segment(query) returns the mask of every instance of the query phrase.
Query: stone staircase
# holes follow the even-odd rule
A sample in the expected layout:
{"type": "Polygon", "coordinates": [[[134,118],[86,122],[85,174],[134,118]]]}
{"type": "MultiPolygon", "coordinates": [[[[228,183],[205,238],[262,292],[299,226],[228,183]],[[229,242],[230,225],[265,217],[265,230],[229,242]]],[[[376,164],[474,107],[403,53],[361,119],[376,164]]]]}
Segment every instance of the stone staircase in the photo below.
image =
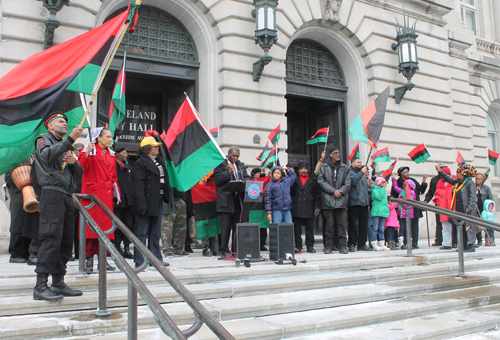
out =
{"type": "MultiPolygon", "coordinates": [[[[236,268],[232,262],[202,257],[199,248],[191,257],[166,259],[171,263],[171,270],[236,339],[442,339],[467,335],[467,339],[500,339],[500,334],[496,329],[500,321],[500,278],[499,263],[500,249],[493,247],[481,247],[474,253],[467,253],[465,267],[468,278],[463,279],[455,278],[458,271],[457,251],[440,251],[434,247],[425,247],[421,241],[422,248],[414,251],[415,257],[405,257],[406,251],[376,252],[359,252],[342,255],[306,254],[297,255],[298,265],[279,265],[266,261],[236,268]]],[[[84,290],[84,295],[55,302],[33,301],[32,296],[34,281],[33,267],[8,263],[8,257],[4,255],[0,257],[0,264],[4,269],[0,275],[0,339],[127,339],[127,300],[126,277],[121,273],[108,273],[108,307],[112,314],[109,318],[100,319],[93,317],[98,303],[97,275],[93,274],[88,278],[77,278],[77,262],[70,262],[66,282],[72,287],[84,290]]],[[[195,321],[192,311],[155,270],[149,269],[139,275],[173,320],[184,330],[195,321]]],[[[138,319],[139,339],[169,339],[159,329],[152,314],[139,297],[138,319]]],[[[192,339],[218,339],[208,328],[204,326],[192,339]]]]}

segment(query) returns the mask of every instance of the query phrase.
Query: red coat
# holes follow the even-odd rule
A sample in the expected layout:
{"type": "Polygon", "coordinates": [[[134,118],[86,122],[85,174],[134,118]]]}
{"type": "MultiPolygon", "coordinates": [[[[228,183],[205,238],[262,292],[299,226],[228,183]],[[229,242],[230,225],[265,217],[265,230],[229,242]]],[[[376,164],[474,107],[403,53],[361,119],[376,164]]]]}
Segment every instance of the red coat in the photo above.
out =
{"type": "MultiPolygon", "coordinates": [[[[447,209],[451,209],[452,195],[454,186],[446,182],[442,179],[440,179],[436,186],[435,196],[433,202],[439,207],[447,209]]],[[[450,218],[444,215],[440,215],[440,222],[446,222],[450,218]]]]}
{"type": "MultiPolygon", "coordinates": [[[[82,176],[82,193],[93,193],[113,212],[113,183],[117,184],[116,161],[116,157],[110,155],[109,149],[104,152],[102,148],[96,144],[96,155],[87,157],[85,153],[81,152],[79,156],[79,162],[85,170],[82,176]]],[[[96,205],[89,210],[89,213],[92,217],[105,232],[112,227],[112,222],[99,207],[96,205]]],[[[86,239],[97,239],[97,235],[86,225],[86,239]]],[[[90,204],[90,200],[80,200],[84,206],[90,204]]],[[[107,236],[114,241],[114,232],[107,236]]]]}

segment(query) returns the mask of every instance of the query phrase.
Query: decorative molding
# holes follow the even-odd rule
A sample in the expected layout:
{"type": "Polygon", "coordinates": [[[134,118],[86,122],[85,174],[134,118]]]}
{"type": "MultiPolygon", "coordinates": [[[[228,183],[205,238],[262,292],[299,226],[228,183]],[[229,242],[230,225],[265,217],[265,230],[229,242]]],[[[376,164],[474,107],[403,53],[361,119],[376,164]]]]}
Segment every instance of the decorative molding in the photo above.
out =
{"type": "Polygon", "coordinates": [[[340,10],[342,3],[343,0],[322,0],[323,18],[325,21],[329,21],[333,23],[334,24],[340,21],[340,19],[338,13],[340,10]]]}
{"type": "Polygon", "coordinates": [[[480,52],[488,54],[495,57],[500,57],[500,44],[495,42],[484,40],[476,37],[476,48],[478,52],[480,52]]]}

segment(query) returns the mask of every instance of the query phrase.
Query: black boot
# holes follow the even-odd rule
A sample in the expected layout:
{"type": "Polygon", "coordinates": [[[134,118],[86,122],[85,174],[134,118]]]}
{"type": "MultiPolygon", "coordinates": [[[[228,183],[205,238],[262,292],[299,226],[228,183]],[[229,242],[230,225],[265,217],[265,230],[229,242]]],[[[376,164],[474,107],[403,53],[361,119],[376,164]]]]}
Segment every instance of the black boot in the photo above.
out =
{"type": "Polygon", "coordinates": [[[51,291],[47,285],[47,282],[48,274],[44,273],[40,274],[41,273],[37,273],[37,278],[36,285],[34,289],[33,296],[34,300],[38,300],[55,301],[63,299],[63,295],[57,294],[51,291]]]}
{"type": "Polygon", "coordinates": [[[121,256],[125,257],[125,253],[124,252],[121,248],[120,244],[121,242],[119,243],[115,243],[115,245],[114,243],[115,247],[121,255],[121,256]]]}
{"type": "Polygon", "coordinates": [[[37,264],[38,256],[37,258],[37,253],[33,252],[30,252],[30,254],[27,261],[27,265],[35,265],[37,264]]]}
{"type": "Polygon", "coordinates": [[[83,294],[81,290],[75,290],[71,288],[64,283],[64,276],[60,275],[53,275],[52,278],[52,285],[50,289],[53,293],[59,294],[65,296],[80,296],[83,294]]]}
{"type": "Polygon", "coordinates": [[[124,244],[124,257],[128,259],[133,259],[134,257],[132,253],[130,252],[129,248],[129,244],[124,244]]]}
{"type": "Polygon", "coordinates": [[[86,273],[88,274],[92,274],[93,270],[93,257],[87,257],[86,260],[86,273]]]}

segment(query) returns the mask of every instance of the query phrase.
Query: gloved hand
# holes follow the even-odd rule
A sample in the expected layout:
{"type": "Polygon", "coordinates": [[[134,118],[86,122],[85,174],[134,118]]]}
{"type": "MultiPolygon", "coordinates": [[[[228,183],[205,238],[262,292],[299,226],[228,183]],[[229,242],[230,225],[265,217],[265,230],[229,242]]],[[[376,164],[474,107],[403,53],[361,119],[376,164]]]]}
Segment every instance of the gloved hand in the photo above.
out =
{"type": "Polygon", "coordinates": [[[138,214],[139,216],[143,216],[146,212],[146,209],[140,209],[139,211],[138,209],[138,214]]]}
{"type": "Polygon", "coordinates": [[[320,215],[321,211],[321,209],[315,209],[314,216],[314,217],[318,217],[320,215]]]}

